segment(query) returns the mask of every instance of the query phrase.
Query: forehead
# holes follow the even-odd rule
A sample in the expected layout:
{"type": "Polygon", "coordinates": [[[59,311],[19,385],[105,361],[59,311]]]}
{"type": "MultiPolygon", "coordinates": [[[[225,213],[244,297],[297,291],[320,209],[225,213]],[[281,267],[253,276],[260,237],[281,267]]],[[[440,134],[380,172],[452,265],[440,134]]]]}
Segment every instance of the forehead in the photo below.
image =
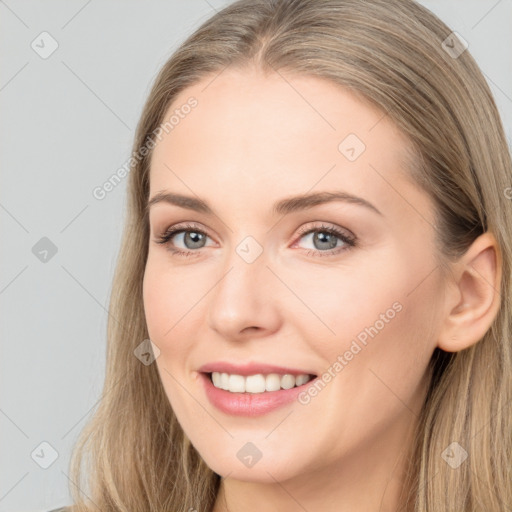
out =
{"type": "Polygon", "coordinates": [[[237,193],[240,197],[240,206],[244,203],[244,194],[260,194],[263,200],[295,193],[304,193],[314,188],[324,190],[330,187],[349,189],[353,194],[373,189],[374,199],[384,185],[376,172],[395,173],[389,178],[397,180],[399,171],[405,169],[408,141],[383,112],[349,91],[331,82],[319,78],[280,73],[264,74],[254,69],[238,70],[227,69],[220,74],[206,77],[181,92],[164,115],[164,122],[174,115],[175,123],[155,146],[151,164],[150,195],[165,189],[176,189],[190,195],[190,190],[205,198],[215,189],[215,196],[237,193]],[[182,108],[192,96],[198,102],[194,108],[182,108]]]}

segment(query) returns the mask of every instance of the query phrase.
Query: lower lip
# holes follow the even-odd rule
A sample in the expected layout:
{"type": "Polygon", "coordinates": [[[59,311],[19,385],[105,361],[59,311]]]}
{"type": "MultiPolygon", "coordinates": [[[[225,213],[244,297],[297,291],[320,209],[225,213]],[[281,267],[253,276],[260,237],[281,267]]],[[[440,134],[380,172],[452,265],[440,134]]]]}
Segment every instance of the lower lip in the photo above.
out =
{"type": "Polygon", "coordinates": [[[208,398],[213,405],[223,412],[227,414],[242,416],[256,416],[265,414],[296,400],[298,395],[316,379],[313,379],[302,385],[294,387],[290,389],[259,393],[234,393],[221,389],[215,387],[211,381],[209,374],[199,373],[204,383],[205,391],[208,398]]]}

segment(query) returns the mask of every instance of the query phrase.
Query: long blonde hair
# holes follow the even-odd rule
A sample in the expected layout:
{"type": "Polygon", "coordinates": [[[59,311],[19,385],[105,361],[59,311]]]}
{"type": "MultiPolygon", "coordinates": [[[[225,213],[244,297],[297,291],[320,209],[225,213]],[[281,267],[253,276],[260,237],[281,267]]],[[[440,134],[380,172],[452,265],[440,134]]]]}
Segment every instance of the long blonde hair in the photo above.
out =
{"type": "MultiPolygon", "coordinates": [[[[139,155],[178,93],[208,75],[215,76],[229,66],[240,69],[253,64],[264,72],[284,70],[329,80],[353,91],[381,109],[409,138],[415,155],[409,172],[417,184],[430,195],[436,205],[438,246],[445,262],[461,256],[476,237],[487,230],[494,234],[502,254],[501,306],[493,324],[482,340],[464,351],[449,353],[436,349],[431,360],[431,382],[422,413],[410,478],[412,493],[399,510],[438,512],[500,511],[512,504],[511,466],[512,450],[511,258],[512,204],[505,191],[512,185],[512,163],[500,117],[486,81],[467,49],[455,56],[444,43],[452,31],[430,11],[411,0],[239,0],[212,16],[177,49],[159,72],[146,103],[136,132],[133,151],[139,155]],[[440,455],[454,441],[468,451],[468,459],[455,470],[440,455]]],[[[179,425],[163,389],[155,364],[143,365],[134,355],[135,348],[148,337],[143,307],[142,286],[148,247],[149,227],[146,212],[151,152],[133,161],[129,176],[127,217],[111,293],[105,384],[98,407],[82,432],[72,454],[70,487],[74,501],[73,511],[158,511],[187,512],[192,508],[211,512],[221,480],[203,461],[179,425]]]]}

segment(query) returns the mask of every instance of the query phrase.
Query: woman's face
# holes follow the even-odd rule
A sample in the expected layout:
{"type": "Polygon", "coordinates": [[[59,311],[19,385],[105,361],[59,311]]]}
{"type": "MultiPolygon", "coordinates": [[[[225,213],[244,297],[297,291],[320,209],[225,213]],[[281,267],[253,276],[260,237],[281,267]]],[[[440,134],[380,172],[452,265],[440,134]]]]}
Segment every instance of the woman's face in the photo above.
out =
{"type": "Polygon", "coordinates": [[[341,88],[317,78],[229,70],[213,75],[181,92],[165,116],[166,121],[175,113],[174,126],[155,146],[150,173],[150,198],[167,193],[190,197],[189,202],[154,201],[150,208],[149,252],[144,279],[144,306],[150,338],[160,351],[156,364],[169,401],[183,429],[206,462],[216,473],[241,480],[275,482],[359,460],[359,468],[379,466],[402,449],[419,412],[426,389],[426,372],[440,325],[444,289],[434,254],[433,206],[427,195],[408,181],[404,157],[407,141],[385,115],[341,88]],[[277,384],[286,387],[295,382],[282,374],[312,374],[318,378],[289,390],[241,393],[239,385],[254,391],[277,384]],[[234,365],[205,368],[239,376],[223,377],[232,391],[215,388],[201,369],[219,363],[234,365]],[[165,244],[156,242],[172,227],[179,229],[165,244]],[[318,202],[291,198],[319,194],[318,202]],[[192,95],[197,102],[194,108],[182,107],[192,95]],[[336,193],[361,199],[334,199],[336,193]],[[209,208],[194,208],[202,200],[209,208]],[[262,375],[247,380],[239,375],[262,375]]]}

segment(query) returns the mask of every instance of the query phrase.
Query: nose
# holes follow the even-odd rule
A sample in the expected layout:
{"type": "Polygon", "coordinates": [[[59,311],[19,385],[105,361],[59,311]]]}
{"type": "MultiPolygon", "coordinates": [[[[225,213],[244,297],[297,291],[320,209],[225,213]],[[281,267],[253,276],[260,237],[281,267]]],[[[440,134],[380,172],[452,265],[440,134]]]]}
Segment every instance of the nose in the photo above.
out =
{"type": "Polygon", "coordinates": [[[267,266],[267,261],[263,253],[255,261],[248,263],[234,251],[233,256],[229,259],[228,268],[223,271],[209,295],[208,312],[208,326],[223,338],[231,340],[241,340],[245,338],[264,337],[278,330],[281,320],[276,287],[279,286],[279,281],[267,266]]]}

